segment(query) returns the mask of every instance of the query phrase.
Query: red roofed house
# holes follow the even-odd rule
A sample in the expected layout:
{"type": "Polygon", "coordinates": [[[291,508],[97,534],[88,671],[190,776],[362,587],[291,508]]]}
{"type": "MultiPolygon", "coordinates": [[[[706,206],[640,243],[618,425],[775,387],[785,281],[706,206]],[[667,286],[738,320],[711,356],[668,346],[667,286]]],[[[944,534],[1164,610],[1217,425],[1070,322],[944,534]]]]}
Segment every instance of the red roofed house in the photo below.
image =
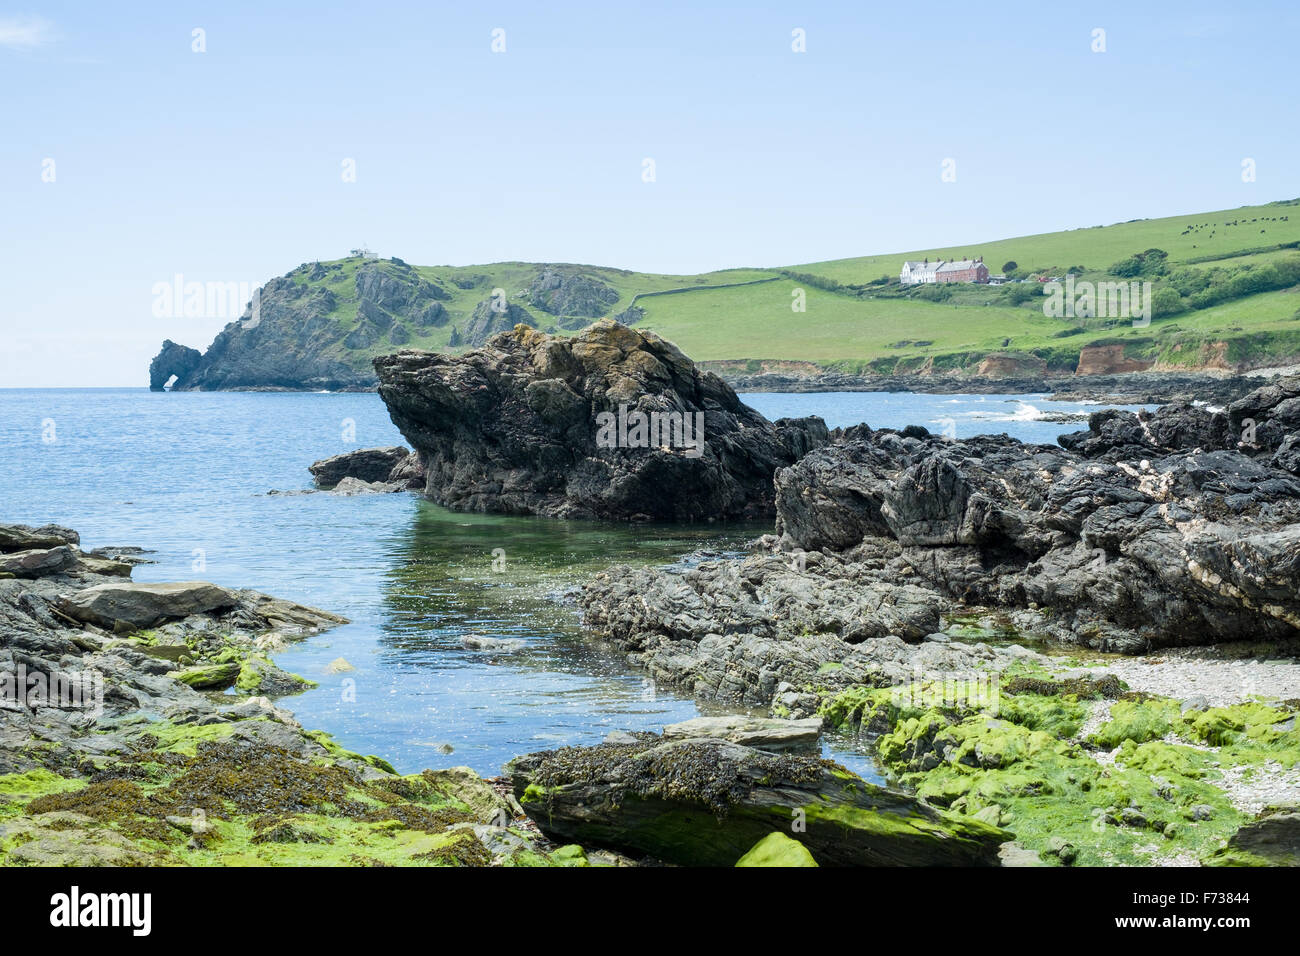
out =
{"type": "Polygon", "coordinates": [[[989,272],[981,257],[974,260],[956,260],[944,263],[935,271],[935,281],[939,283],[987,283],[989,279],[989,272]]]}

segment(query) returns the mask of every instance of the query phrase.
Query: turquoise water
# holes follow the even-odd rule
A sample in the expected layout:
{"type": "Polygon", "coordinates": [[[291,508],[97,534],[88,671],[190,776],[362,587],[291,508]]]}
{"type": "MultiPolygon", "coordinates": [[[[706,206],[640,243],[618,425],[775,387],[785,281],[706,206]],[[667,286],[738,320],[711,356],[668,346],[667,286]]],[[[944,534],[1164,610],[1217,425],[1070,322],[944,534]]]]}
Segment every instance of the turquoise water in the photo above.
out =
{"type": "MultiPolygon", "coordinates": [[[[0,521],[66,524],[82,532],[83,546],[134,545],[150,549],[155,562],[136,569],[136,580],[206,579],[231,587],[250,587],[346,615],[352,623],[295,645],[277,658],[283,667],[320,682],[320,687],[287,701],[304,725],[328,730],[350,749],[383,755],[404,771],[464,764],[491,776],[513,755],[561,745],[597,743],[610,730],[654,729],[701,713],[693,700],[650,683],[619,654],[584,635],[568,593],[590,572],[619,561],[663,563],[700,547],[730,550],[769,528],[765,525],[631,526],[452,513],[410,494],[340,497],[324,494],[268,495],[310,487],[309,462],[353,448],[402,443],[377,394],[152,393],[144,389],[0,390],[0,521]],[[521,641],[514,652],[483,653],[461,646],[467,633],[521,641]],[[355,670],[335,674],[328,665],[342,656],[355,670]]],[[[876,427],[954,419],[958,436],[984,429],[1045,442],[1077,426],[1048,425],[1025,417],[1024,403],[1047,407],[1038,397],[826,393],[821,395],[751,395],[745,399],[769,416],[822,414],[833,427],[865,420],[876,427]]],[[[829,752],[861,773],[876,777],[871,760],[847,742],[831,740],[829,752]]]]}

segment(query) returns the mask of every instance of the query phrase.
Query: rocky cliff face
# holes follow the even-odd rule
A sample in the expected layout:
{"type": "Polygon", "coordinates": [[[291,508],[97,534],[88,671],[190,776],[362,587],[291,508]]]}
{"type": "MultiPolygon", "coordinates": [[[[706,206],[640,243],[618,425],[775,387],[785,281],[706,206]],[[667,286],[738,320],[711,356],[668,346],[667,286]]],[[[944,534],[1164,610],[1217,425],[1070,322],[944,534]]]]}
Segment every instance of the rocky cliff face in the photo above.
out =
{"type": "Polygon", "coordinates": [[[1134,359],[1125,356],[1123,344],[1090,346],[1081,348],[1076,374],[1080,376],[1104,375],[1145,371],[1153,366],[1153,361],[1134,359]]]}
{"type": "Polygon", "coordinates": [[[620,297],[617,291],[596,278],[555,268],[547,268],[538,273],[528,290],[529,301],[535,308],[555,316],[592,319],[606,315],[612,305],[618,302],[620,297]]]}
{"type": "Polygon", "coordinates": [[[203,354],[168,341],[151,365],[151,387],[159,388],[174,373],[176,390],[214,389],[356,390],[373,388],[376,380],[368,358],[377,351],[399,347],[447,324],[451,316],[444,303],[453,295],[442,284],[428,280],[402,261],[351,260],[346,270],[342,263],[305,265],[267,283],[239,320],[227,325],[203,354]]]}
{"type": "Polygon", "coordinates": [[[644,518],[690,520],[766,515],[772,513],[772,474],[827,438],[821,420],[771,423],[739,401],[734,392],[713,374],[701,371],[672,344],[650,333],[640,333],[605,319],[573,337],[553,336],[522,326],[492,338],[486,347],[459,357],[410,350],[375,359],[381,394],[395,423],[425,463],[427,494],[444,505],[461,510],[537,514],[561,517],[644,518]]]}
{"type": "Polygon", "coordinates": [[[379,260],[358,255],[332,263],[307,263],[266,284],[240,318],[223,328],[205,354],[168,340],[150,365],[150,387],[161,391],[173,375],[176,389],[329,390],[368,390],[376,385],[372,358],[408,346],[429,349],[456,349],[481,346],[492,336],[522,324],[551,331],[579,329],[610,310],[620,299],[619,291],[579,266],[532,266],[522,263],[500,264],[491,276],[451,267],[416,268],[398,259],[379,260]]]}
{"type": "Polygon", "coordinates": [[[378,322],[361,318],[354,329],[344,331],[331,316],[337,301],[328,288],[311,288],[286,277],[272,280],[261,290],[257,311],[250,306],[241,319],[226,326],[188,374],[178,376],[174,390],[253,389],[331,389],[365,388],[373,384],[373,376],[350,365],[339,349],[340,342],[351,349],[374,343],[378,322]]]}
{"type": "Polygon", "coordinates": [[[523,307],[514,303],[506,303],[503,308],[495,306],[492,299],[479,301],[455,344],[477,347],[485,344],[490,337],[499,333],[511,330],[517,325],[524,325],[536,329],[537,323],[533,316],[523,307]]]}

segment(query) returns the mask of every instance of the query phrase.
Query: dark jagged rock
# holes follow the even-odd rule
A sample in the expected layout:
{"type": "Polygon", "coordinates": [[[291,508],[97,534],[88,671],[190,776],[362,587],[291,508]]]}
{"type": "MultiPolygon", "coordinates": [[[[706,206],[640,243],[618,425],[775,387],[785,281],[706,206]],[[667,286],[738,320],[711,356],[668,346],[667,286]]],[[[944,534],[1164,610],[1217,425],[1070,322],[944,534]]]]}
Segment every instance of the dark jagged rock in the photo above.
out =
{"type": "Polygon", "coordinates": [[[1293,430],[1291,383],[1273,384],[1225,413],[1180,404],[1148,415],[1110,412],[1094,415],[1089,431],[1066,437],[1070,448],[1026,444],[1002,435],[947,441],[918,428],[874,431],[865,425],[845,430],[775,475],[776,531],[748,557],[663,569],[613,567],[584,584],[579,600],[588,623],[639,659],[657,680],[693,689],[697,696],[810,713],[817,700],[793,689],[898,682],[908,660],[949,672],[1001,669],[997,653],[983,663],[963,658],[938,630],[940,616],[998,614],[1006,631],[1124,653],[1235,641],[1262,641],[1282,648],[1300,642],[1300,478],[1279,466],[1295,460],[1300,433],[1293,430]],[[1246,418],[1254,418],[1255,443],[1238,439],[1246,418]]]}
{"type": "Polygon", "coordinates": [[[899,683],[911,679],[915,669],[923,667],[927,675],[960,678],[999,672],[1020,660],[1026,651],[930,641],[941,629],[944,614],[968,610],[928,585],[904,561],[897,546],[876,539],[848,553],[760,551],[741,560],[711,560],[667,570],[619,564],[584,582],[578,598],[586,624],[628,654],[659,684],[684,688],[700,699],[763,709],[775,704],[783,715],[798,717],[815,715],[820,697],[851,686],[899,683]]]}
{"type": "Polygon", "coordinates": [[[1060,436],[1060,445],[1087,457],[1113,461],[1138,456],[1199,448],[1209,451],[1235,447],[1235,440],[1230,436],[1228,416],[1222,412],[1210,413],[1198,406],[1175,404],[1162,407],[1153,412],[1128,412],[1111,409],[1093,413],[1089,418],[1089,430],[1060,436]]]}
{"type": "Polygon", "coordinates": [[[573,316],[587,318],[598,318],[605,315],[610,307],[619,300],[619,293],[601,281],[592,277],[557,269],[546,269],[538,273],[527,292],[529,302],[537,309],[556,316],[573,316]]]}
{"type": "Polygon", "coordinates": [[[517,799],[539,828],[552,839],[607,847],[683,865],[732,866],[771,831],[789,831],[794,825],[796,837],[823,866],[998,866],[998,848],[1011,834],[976,820],[936,810],[923,800],[866,782],[833,763],[812,757],[773,754],[716,739],[666,740],[648,735],[638,742],[535,753],[515,759],[507,767],[517,799]]]}
{"type": "Polygon", "coordinates": [[[155,391],[163,391],[168,381],[174,376],[180,381],[188,377],[200,364],[203,355],[198,350],[177,344],[168,338],[150,364],[150,390],[155,391]]]}
{"type": "Polygon", "coordinates": [[[652,334],[635,332],[609,319],[571,337],[552,336],[522,326],[495,337],[487,347],[459,357],[410,350],[375,359],[381,394],[394,421],[426,465],[426,493],[444,505],[461,510],[524,513],[564,517],[645,518],[692,520],[772,514],[772,473],[826,437],[824,424],[803,420],[773,424],[742,403],[715,375],[699,371],[674,345],[652,334]],[[656,442],[636,428],[636,413],[663,426],[656,442]],[[618,428],[620,413],[628,429],[618,428]]]}
{"type": "MultiPolygon", "coordinates": [[[[1054,636],[1105,649],[1131,651],[1250,638],[1290,638],[1300,626],[1300,481],[1263,463],[1231,451],[1168,452],[1146,445],[1137,461],[1125,457],[1122,446],[1108,448],[1103,459],[1082,459],[1064,450],[989,437],[953,442],[904,438],[881,431],[873,439],[817,450],[777,477],[778,529],[793,547],[849,549],[865,538],[882,537],[897,543],[907,564],[930,586],[956,600],[988,606],[1052,608],[1054,636]]],[[[1188,442],[1203,431],[1172,431],[1188,442]]]]}
{"type": "Polygon", "coordinates": [[[504,303],[503,307],[497,305],[495,300],[487,299],[479,302],[475,307],[463,331],[457,337],[456,345],[465,344],[476,347],[483,345],[495,334],[513,329],[517,324],[535,328],[537,324],[533,316],[523,307],[514,303],[504,303]]]}
{"type": "Polygon", "coordinates": [[[1270,456],[1274,465],[1297,475],[1300,471],[1296,466],[1296,448],[1300,438],[1300,375],[1277,380],[1254,391],[1230,405],[1227,411],[1232,435],[1243,452],[1259,456],[1270,456]]]}
{"type": "Polygon", "coordinates": [[[1061,445],[1085,457],[1110,461],[1175,452],[1232,450],[1295,474],[1293,457],[1300,428],[1300,376],[1290,376],[1259,387],[1232,403],[1224,412],[1202,406],[1175,402],[1152,411],[1130,412],[1109,409],[1090,415],[1088,430],[1060,436],[1061,445]]]}
{"type": "Polygon", "coordinates": [[[413,456],[409,450],[401,446],[394,447],[361,449],[344,453],[315,462],[308,467],[317,487],[324,489],[333,488],[346,478],[353,478],[366,482],[385,482],[412,478],[407,459],[413,456]],[[394,478],[394,473],[400,466],[404,469],[401,476],[394,478]]]}

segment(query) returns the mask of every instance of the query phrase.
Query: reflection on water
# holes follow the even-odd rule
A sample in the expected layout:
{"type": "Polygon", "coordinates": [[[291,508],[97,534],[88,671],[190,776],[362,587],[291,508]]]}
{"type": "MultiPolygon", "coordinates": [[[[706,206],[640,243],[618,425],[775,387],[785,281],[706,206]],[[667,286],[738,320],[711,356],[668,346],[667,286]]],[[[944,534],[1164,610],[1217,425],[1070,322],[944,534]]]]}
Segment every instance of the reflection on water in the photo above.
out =
{"type": "MultiPolygon", "coordinates": [[[[557,746],[596,743],[612,730],[651,730],[704,713],[735,712],[696,704],[678,689],[658,687],[618,651],[584,633],[571,596],[578,582],[612,563],[662,564],[701,548],[722,555],[768,529],[762,524],[675,526],[607,524],[522,517],[455,514],[428,502],[419,502],[408,530],[393,543],[392,564],[383,585],[381,625],[373,629],[351,626],[317,637],[279,656],[281,665],[320,680],[321,687],[291,704],[305,725],[329,727],[351,748],[381,753],[403,771],[464,764],[490,775],[519,753],[557,746]],[[465,647],[466,636],[508,642],[502,650],[465,647]],[[341,656],[356,669],[330,674],[329,664],[341,656]]],[[[861,772],[875,774],[868,759],[852,752],[834,755],[861,772]]]]}

